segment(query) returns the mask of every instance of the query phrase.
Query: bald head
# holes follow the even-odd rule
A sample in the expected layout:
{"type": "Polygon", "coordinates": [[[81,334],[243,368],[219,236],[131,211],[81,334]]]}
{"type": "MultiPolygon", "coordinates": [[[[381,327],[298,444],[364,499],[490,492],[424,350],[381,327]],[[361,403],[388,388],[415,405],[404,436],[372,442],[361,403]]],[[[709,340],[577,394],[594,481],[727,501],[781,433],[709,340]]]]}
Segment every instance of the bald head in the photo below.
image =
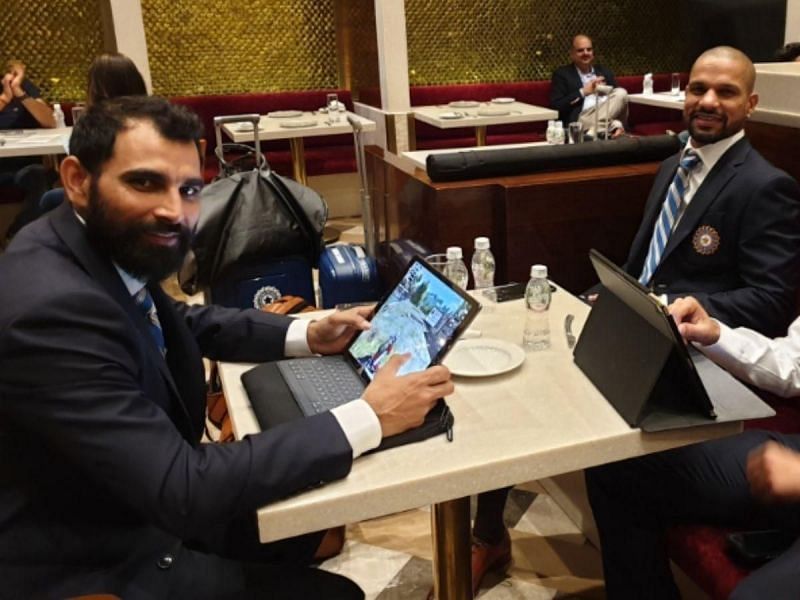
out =
{"type": "Polygon", "coordinates": [[[583,34],[578,34],[573,38],[570,50],[570,57],[574,65],[581,71],[585,73],[591,70],[594,59],[594,51],[591,38],[583,34]]]}
{"type": "Polygon", "coordinates": [[[752,93],[754,89],[756,76],[754,65],[748,56],[736,48],[728,46],[719,46],[710,49],[702,53],[696,60],[693,66],[692,73],[702,61],[703,63],[716,62],[723,62],[732,63],[734,67],[741,70],[742,82],[748,94],[752,93]]]}

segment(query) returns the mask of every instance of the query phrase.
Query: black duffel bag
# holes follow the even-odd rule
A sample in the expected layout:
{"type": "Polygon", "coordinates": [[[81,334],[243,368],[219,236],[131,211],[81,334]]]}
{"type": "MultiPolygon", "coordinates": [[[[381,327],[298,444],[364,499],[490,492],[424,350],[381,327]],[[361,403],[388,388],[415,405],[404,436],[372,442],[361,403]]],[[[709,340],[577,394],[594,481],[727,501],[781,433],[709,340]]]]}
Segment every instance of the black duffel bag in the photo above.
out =
{"type": "Polygon", "coordinates": [[[266,169],[237,173],[208,185],[201,193],[201,210],[191,250],[179,275],[180,286],[186,293],[193,294],[222,278],[237,264],[255,263],[260,260],[300,255],[308,260],[309,265],[316,266],[323,245],[322,234],[328,211],[327,204],[316,191],[266,169]]]}

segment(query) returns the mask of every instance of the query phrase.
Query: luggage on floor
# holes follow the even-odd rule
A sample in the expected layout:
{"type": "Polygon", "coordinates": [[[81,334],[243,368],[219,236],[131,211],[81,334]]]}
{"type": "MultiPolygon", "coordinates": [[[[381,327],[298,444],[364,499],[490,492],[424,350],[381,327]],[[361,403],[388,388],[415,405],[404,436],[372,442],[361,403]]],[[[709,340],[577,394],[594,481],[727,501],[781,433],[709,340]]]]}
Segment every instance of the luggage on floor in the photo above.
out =
{"type": "Polygon", "coordinates": [[[322,307],[330,308],[343,304],[372,301],[376,301],[381,297],[382,288],[378,273],[375,259],[368,256],[363,248],[358,245],[335,245],[326,247],[321,254],[319,264],[319,284],[322,307]]]}

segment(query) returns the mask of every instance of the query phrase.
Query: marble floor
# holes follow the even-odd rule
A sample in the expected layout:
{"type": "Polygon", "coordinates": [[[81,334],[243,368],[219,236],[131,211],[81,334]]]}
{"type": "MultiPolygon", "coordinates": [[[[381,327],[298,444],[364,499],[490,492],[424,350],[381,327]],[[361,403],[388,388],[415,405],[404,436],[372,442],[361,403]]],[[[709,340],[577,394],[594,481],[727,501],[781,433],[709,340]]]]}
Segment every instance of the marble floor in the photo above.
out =
{"type": "MultiPolygon", "coordinates": [[[[536,482],[519,486],[512,491],[505,512],[505,521],[511,532],[513,562],[507,574],[493,574],[487,577],[478,597],[486,600],[547,599],[578,599],[597,600],[605,598],[602,578],[600,554],[536,482]]],[[[430,515],[427,509],[419,509],[351,525],[347,528],[347,541],[342,554],[321,564],[321,568],[348,576],[362,587],[368,600],[425,600],[432,585],[430,515]]]]}

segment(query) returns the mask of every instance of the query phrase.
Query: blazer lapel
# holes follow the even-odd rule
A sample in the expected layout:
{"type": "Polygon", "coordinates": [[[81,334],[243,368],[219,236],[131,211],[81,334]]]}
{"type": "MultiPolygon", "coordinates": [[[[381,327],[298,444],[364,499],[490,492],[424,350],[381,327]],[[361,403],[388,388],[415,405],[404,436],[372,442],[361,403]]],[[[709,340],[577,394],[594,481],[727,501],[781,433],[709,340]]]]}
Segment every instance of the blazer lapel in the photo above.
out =
{"type": "Polygon", "coordinates": [[[749,142],[744,137],[728,150],[718,161],[712,170],[706,177],[683,214],[675,230],[669,239],[661,260],[662,265],[673,250],[688,236],[695,230],[702,218],[708,211],[737,172],[750,150],[749,142]]]}
{"type": "MultiPolygon", "coordinates": [[[[131,324],[138,332],[149,350],[148,355],[163,377],[181,412],[185,417],[189,426],[189,432],[193,432],[191,419],[171,373],[164,358],[158,348],[138,308],[111,261],[99,256],[89,243],[86,237],[85,228],[76,217],[70,202],[65,202],[51,213],[51,222],[56,232],[73,254],[78,262],[89,275],[106,289],[111,296],[128,314],[131,324]]],[[[161,307],[156,305],[157,311],[161,307]]]]}

